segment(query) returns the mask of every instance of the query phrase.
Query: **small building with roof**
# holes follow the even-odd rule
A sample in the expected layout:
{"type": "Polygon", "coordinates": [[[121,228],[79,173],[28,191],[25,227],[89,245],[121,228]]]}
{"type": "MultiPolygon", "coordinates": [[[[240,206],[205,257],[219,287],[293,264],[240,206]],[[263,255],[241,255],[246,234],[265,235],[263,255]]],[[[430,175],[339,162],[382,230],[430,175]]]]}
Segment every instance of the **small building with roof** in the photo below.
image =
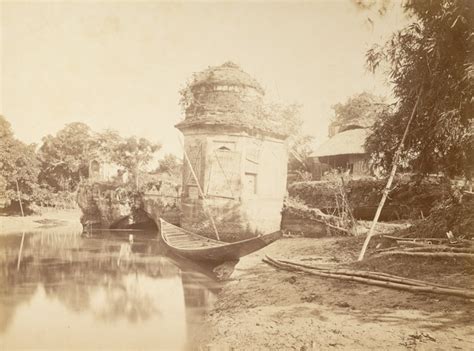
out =
{"type": "Polygon", "coordinates": [[[369,162],[369,156],[364,148],[364,144],[369,132],[367,128],[357,128],[344,131],[336,134],[316,149],[312,156],[316,166],[319,162],[328,166],[319,166],[328,169],[338,169],[344,172],[348,172],[354,176],[362,176],[370,174],[369,162]]]}
{"type": "Polygon", "coordinates": [[[184,134],[184,156],[181,227],[202,234],[212,235],[213,231],[209,217],[213,218],[221,239],[230,241],[279,230],[280,226],[283,201],[286,191],[287,159],[286,128],[277,120],[265,114],[263,104],[264,90],[257,81],[234,63],[228,62],[196,74],[182,93],[186,118],[175,126],[184,134]],[[189,160],[196,177],[192,173],[186,158],[189,160]]]}
{"type": "Polygon", "coordinates": [[[347,172],[354,177],[358,177],[370,175],[371,171],[369,165],[370,156],[366,151],[364,145],[367,138],[370,134],[370,128],[373,123],[373,119],[363,116],[358,119],[353,119],[347,124],[336,122],[331,123],[329,127],[329,139],[314,150],[310,157],[313,161],[313,167],[312,169],[313,179],[318,180],[322,177],[325,172],[331,169],[336,169],[343,172],[347,172]]]}

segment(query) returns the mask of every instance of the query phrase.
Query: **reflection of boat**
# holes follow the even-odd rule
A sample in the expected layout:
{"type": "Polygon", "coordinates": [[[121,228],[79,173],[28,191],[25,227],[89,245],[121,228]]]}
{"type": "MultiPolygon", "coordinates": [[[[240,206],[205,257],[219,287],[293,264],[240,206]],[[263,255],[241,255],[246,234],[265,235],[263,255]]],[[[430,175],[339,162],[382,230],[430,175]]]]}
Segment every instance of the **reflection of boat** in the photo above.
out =
{"type": "Polygon", "coordinates": [[[204,237],[190,232],[166,222],[160,218],[160,230],[161,236],[166,246],[174,253],[179,255],[196,261],[208,263],[216,266],[225,262],[238,261],[240,257],[247,255],[264,247],[281,237],[281,232],[279,231],[236,242],[230,243],[215,240],[204,237]]]}

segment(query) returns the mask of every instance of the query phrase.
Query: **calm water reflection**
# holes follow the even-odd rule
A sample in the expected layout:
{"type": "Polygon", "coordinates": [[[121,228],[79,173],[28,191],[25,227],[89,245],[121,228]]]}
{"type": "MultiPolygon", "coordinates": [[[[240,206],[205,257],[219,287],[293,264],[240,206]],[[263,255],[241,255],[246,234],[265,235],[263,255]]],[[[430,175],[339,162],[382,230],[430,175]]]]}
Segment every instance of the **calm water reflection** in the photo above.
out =
{"type": "Polygon", "coordinates": [[[135,241],[131,246],[128,242],[128,232],[113,233],[109,232],[94,233],[88,237],[82,236],[79,231],[58,232],[53,229],[25,235],[19,270],[17,264],[21,234],[0,237],[0,349],[25,348],[60,349],[140,349],[147,348],[173,350],[181,350],[189,347],[188,341],[191,334],[197,332],[202,317],[213,301],[219,285],[211,279],[181,262],[165,257],[154,233],[134,233],[135,241]]]}

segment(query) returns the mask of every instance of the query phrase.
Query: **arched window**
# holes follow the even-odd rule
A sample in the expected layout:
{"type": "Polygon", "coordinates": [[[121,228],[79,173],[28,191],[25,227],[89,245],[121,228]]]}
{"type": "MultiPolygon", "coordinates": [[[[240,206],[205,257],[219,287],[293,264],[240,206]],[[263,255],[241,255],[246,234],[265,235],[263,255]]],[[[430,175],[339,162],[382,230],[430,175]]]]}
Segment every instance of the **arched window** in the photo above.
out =
{"type": "Polygon", "coordinates": [[[98,179],[100,176],[100,163],[96,160],[92,160],[90,164],[89,177],[89,178],[94,179],[98,179]]]}

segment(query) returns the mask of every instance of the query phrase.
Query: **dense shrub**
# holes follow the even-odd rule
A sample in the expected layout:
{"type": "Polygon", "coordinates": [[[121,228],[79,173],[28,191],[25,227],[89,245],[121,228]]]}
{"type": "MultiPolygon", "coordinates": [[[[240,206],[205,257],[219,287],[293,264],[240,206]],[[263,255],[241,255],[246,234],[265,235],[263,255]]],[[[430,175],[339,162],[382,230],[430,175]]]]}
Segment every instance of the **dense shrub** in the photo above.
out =
{"type": "Polygon", "coordinates": [[[446,232],[451,231],[456,238],[463,237],[469,239],[473,236],[474,230],[474,196],[470,195],[465,195],[462,199],[451,197],[436,206],[428,217],[421,221],[397,234],[401,236],[433,238],[446,238],[446,232]]]}
{"type": "MultiPolygon", "coordinates": [[[[411,219],[427,216],[436,204],[445,200],[450,195],[450,183],[439,179],[412,180],[400,178],[395,181],[386,203],[386,210],[390,212],[390,219],[411,219]]],[[[349,203],[354,210],[355,217],[360,217],[362,213],[374,212],[379,203],[386,180],[368,179],[361,179],[359,180],[350,180],[345,185],[345,189],[349,203]],[[366,208],[368,211],[361,211],[366,208]]],[[[299,182],[291,184],[288,189],[289,195],[301,199],[307,206],[323,209],[327,211],[338,207],[336,200],[336,190],[331,182],[324,181],[312,181],[308,182],[299,182]]]]}

